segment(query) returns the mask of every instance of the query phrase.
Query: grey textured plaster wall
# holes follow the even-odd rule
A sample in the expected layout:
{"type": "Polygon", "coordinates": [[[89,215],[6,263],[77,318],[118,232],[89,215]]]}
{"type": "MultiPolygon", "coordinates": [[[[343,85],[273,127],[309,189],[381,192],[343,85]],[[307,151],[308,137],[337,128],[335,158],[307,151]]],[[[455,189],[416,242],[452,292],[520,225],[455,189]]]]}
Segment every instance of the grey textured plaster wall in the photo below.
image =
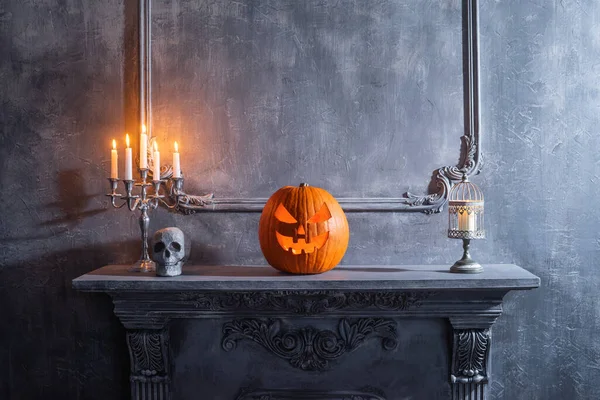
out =
{"type": "MultiPolygon", "coordinates": [[[[70,280],[103,264],[132,261],[138,256],[137,221],[133,213],[108,209],[105,198],[109,140],[125,130],[135,131],[135,30],[128,21],[135,21],[135,1],[92,1],[10,0],[0,3],[0,169],[0,238],[0,300],[4,313],[0,335],[3,366],[0,382],[0,397],[12,399],[61,398],[126,398],[128,391],[128,360],[121,327],[107,297],[74,293],[70,280]]],[[[600,5],[594,1],[481,1],[481,75],[484,169],[477,181],[486,193],[488,239],[474,244],[474,254],[483,262],[515,262],[543,278],[540,290],[507,297],[504,314],[495,326],[492,393],[497,399],[600,399],[600,365],[599,318],[597,261],[600,245],[596,200],[600,178],[599,127],[600,5]]],[[[157,78],[166,83],[156,88],[156,127],[163,130],[165,148],[179,131],[188,153],[184,162],[195,162],[189,188],[199,191],[216,188],[228,195],[259,195],[297,178],[293,169],[265,164],[266,173],[254,169],[246,182],[228,186],[222,171],[238,171],[246,147],[258,154],[259,142],[226,147],[216,141],[201,143],[207,115],[186,96],[175,97],[191,89],[176,79],[189,70],[181,53],[198,48],[185,33],[203,25],[188,8],[197,2],[158,1],[156,32],[166,32],[155,48],[157,78]],[[234,150],[221,168],[212,167],[229,148],[234,150]],[[169,87],[166,81],[179,82],[180,88],[169,87]]],[[[459,243],[445,238],[446,216],[440,215],[362,213],[348,215],[353,235],[344,263],[452,263],[459,254],[459,243]]],[[[197,263],[262,264],[256,236],[258,214],[202,214],[190,218],[161,212],[152,221],[153,228],[177,224],[194,240],[193,257],[197,263]]],[[[389,182],[337,191],[342,194],[400,194],[404,189],[424,190],[431,172],[388,160],[377,180],[390,168],[389,182]]],[[[212,123],[230,127],[250,109],[250,128],[277,127],[268,108],[273,104],[242,94],[257,87],[240,81],[243,105],[227,109],[241,99],[231,96],[222,113],[213,108],[212,123]]],[[[314,129],[325,129],[309,114],[308,125],[293,123],[298,154],[312,142],[314,129]]],[[[429,135],[406,146],[399,158],[423,151],[424,144],[431,155],[441,148],[432,145],[446,136],[424,130],[429,135]]],[[[394,97],[389,88],[366,85],[360,100],[371,96],[389,118],[394,116],[386,106],[394,97]]],[[[332,37],[351,37],[352,31],[340,21],[331,32],[317,29],[307,38],[326,45],[332,37]]],[[[453,142],[458,145],[458,134],[448,136],[438,155],[443,165],[456,159],[453,142]]],[[[343,96],[322,100],[338,106],[347,126],[358,126],[351,106],[343,106],[343,96]]],[[[227,84],[195,97],[206,102],[219,89],[228,94],[227,84]]],[[[451,112],[431,123],[456,126],[451,112]]],[[[316,169],[307,174],[311,181],[326,180],[316,169]]],[[[302,104],[283,116],[299,118],[302,104]]],[[[313,55],[318,61],[335,53],[325,50],[313,55]]],[[[347,166],[333,164],[329,176],[334,176],[347,166]]],[[[460,94],[440,108],[451,111],[460,94]]],[[[364,56],[383,63],[379,55],[365,50],[364,56]]],[[[254,27],[268,26],[257,12],[254,27]]],[[[358,12],[338,14],[360,16],[361,1],[353,1],[358,12]]],[[[235,14],[229,27],[243,29],[235,14]]],[[[218,1],[210,1],[211,10],[222,10],[218,1]]],[[[328,152],[315,161],[330,162],[328,152]]],[[[250,2],[258,12],[262,2],[250,2]]],[[[337,114],[325,113],[326,123],[337,114]]],[[[444,1],[451,10],[457,1],[444,1]]],[[[301,85],[294,89],[315,90],[301,85]]],[[[366,115],[374,110],[358,110],[366,115]]]]}

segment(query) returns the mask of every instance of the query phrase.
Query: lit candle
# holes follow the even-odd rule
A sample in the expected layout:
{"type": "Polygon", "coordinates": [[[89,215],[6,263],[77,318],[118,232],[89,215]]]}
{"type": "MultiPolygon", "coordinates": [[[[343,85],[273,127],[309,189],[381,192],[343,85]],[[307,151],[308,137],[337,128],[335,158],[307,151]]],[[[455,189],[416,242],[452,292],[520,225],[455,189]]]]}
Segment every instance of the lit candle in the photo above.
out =
{"type": "Polygon", "coordinates": [[[458,229],[461,231],[474,231],[475,229],[475,214],[476,213],[472,212],[469,214],[466,210],[461,213],[459,211],[458,218],[458,229]]]}
{"type": "Polygon", "coordinates": [[[130,146],[130,141],[129,136],[130,135],[126,134],[126,148],[125,169],[125,174],[124,179],[127,180],[131,180],[133,179],[132,174],[132,150],[130,146]]]}
{"type": "Polygon", "coordinates": [[[178,144],[175,140],[174,146],[175,150],[173,154],[173,177],[176,178],[181,178],[180,155],[178,151],[178,144]]]}
{"type": "Polygon", "coordinates": [[[140,169],[148,169],[147,154],[148,148],[147,150],[148,139],[146,131],[146,126],[142,124],[142,131],[140,137],[140,169]]]}
{"type": "Polygon", "coordinates": [[[157,142],[155,140],[154,145],[155,150],[154,152],[153,163],[154,161],[153,170],[153,180],[160,180],[160,154],[158,150],[157,142]]]}
{"type": "Polygon", "coordinates": [[[110,177],[113,179],[118,179],[118,155],[116,147],[116,140],[113,139],[112,143],[113,147],[111,151],[111,173],[110,177]]]}

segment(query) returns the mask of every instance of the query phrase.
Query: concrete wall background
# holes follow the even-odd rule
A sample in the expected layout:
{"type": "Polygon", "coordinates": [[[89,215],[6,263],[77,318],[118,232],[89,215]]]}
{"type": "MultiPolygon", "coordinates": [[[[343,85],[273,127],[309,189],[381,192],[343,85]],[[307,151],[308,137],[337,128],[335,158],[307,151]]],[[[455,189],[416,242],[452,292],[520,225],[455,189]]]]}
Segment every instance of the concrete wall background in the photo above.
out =
{"type": "MultiPolygon", "coordinates": [[[[5,311],[0,336],[4,366],[0,381],[0,395],[6,398],[126,398],[128,391],[128,360],[121,326],[113,315],[108,297],[75,293],[69,286],[72,278],[108,263],[127,262],[138,258],[137,221],[134,214],[108,209],[105,197],[109,165],[107,143],[115,134],[135,127],[133,63],[128,57],[136,33],[125,21],[135,20],[135,6],[114,0],[104,2],[35,0],[26,2],[9,0],[0,4],[0,98],[2,105],[0,116],[0,238],[0,303],[5,311]]],[[[599,194],[600,156],[598,152],[600,45],[600,5],[591,0],[581,2],[536,0],[525,2],[507,1],[481,2],[481,60],[482,132],[485,163],[482,175],[476,179],[486,194],[488,239],[474,244],[474,252],[482,262],[514,262],[543,278],[540,290],[507,297],[505,312],[494,328],[493,395],[499,399],[600,399],[599,376],[600,343],[595,339],[599,329],[596,263],[600,249],[597,225],[600,215],[594,203],[599,194]]],[[[459,255],[460,243],[445,238],[445,214],[349,214],[353,238],[344,263],[452,263],[459,255]]],[[[159,212],[152,227],[178,225],[192,236],[195,263],[263,263],[256,238],[257,214],[208,214],[186,217],[159,212]]],[[[408,171],[408,180],[391,178],[400,191],[407,189],[402,183],[421,179],[425,188],[428,176],[408,171]]],[[[170,115],[157,99],[157,126],[170,115]]],[[[175,2],[158,2],[157,15],[164,15],[175,2]]],[[[201,192],[211,184],[191,181],[189,187],[201,192]]],[[[243,194],[237,187],[224,189],[243,194]]],[[[163,67],[158,74],[171,73],[163,67]]]]}

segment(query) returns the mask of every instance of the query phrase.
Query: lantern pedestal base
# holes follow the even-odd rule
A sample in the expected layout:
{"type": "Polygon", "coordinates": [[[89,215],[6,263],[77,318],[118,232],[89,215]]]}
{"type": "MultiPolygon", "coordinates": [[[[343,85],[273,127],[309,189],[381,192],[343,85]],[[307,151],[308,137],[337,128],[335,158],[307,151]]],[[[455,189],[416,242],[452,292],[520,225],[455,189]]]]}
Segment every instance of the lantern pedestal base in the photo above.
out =
{"type": "Polygon", "coordinates": [[[478,263],[472,259],[464,260],[461,259],[454,264],[450,269],[450,272],[457,273],[479,273],[483,272],[483,267],[478,263]]]}
{"type": "Polygon", "coordinates": [[[462,259],[457,261],[450,269],[450,272],[457,273],[479,273],[483,272],[483,267],[477,262],[471,259],[469,250],[470,244],[470,239],[463,239],[463,255],[462,259]]]}

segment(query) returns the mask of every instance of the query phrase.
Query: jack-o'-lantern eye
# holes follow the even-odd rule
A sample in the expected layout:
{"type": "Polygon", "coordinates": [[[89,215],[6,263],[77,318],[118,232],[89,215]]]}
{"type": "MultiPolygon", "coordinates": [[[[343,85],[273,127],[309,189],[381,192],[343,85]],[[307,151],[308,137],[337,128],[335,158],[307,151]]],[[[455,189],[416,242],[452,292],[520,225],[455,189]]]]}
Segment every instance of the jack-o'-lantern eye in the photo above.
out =
{"type": "Polygon", "coordinates": [[[323,203],[323,204],[317,213],[312,216],[307,222],[310,223],[317,223],[324,222],[330,219],[332,216],[329,209],[325,203],[323,203]]]}
{"type": "Polygon", "coordinates": [[[279,204],[274,214],[275,218],[281,222],[286,223],[294,224],[298,222],[289,212],[283,205],[284,204],[279,204]]]}

